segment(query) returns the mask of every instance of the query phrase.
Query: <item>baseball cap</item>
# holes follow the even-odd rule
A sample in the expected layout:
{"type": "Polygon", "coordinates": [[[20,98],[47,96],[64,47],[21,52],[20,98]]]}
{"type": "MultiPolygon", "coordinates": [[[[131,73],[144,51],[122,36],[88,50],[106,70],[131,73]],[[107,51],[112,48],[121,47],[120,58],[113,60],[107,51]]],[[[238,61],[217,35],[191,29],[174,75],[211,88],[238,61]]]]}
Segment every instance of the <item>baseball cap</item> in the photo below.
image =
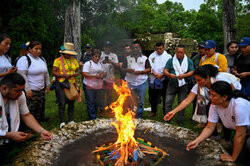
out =
{"type": "Polygon", "coordinates": [[[104,46],[112,46],[112,43],[109,41],[105,41],[104,44],[104,46]]]}
{"type": "Polygon", "coordinates": [[[243,37],[240,41],[239,46],[246,46],[250,45],[250,37],[243,37]]]}
{"type": "Polygon", "coordinates": [[[87,43],[85,47],[88,48],[92,48],[92,45],[88,43],[87,43]]]}
{"type": "Polygon", "coordinates": [[[212,40],[207,40],[205,43],[204,49],[205,48],[212,48],[216,47],[216,42],[212,40]]]}
{"type": "Polygon", "coordinates": [[[197,47],[203,47],[204,48],[205,46],[205,42],[203,41],[204,42],[200,42],[197,47]]]}

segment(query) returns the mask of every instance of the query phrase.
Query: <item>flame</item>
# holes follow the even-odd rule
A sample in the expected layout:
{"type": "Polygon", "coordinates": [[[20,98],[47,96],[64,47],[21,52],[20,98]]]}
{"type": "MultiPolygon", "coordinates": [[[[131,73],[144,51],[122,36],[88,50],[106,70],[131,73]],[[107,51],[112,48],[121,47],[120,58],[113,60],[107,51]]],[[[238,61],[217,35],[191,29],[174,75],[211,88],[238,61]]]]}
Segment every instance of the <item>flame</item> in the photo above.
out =
{"type": "Polygon", "coordinates": [[[118,134],[118,138],[115,144],[120,145],[120,147],[128,146],[128,147],[132,148],[137,146],[137,142],[134,137],[134,134],[136,126],[135,124],[136,122],[134,109],[126,108],[126,111],[124,107],[125,101],[129,99],[128,98],[132,99],[131,91],[130,90],[126,81],[122,81],[122,83],[120,87],[118,87],[115,83],[113,86],[116,92],[119,96],[117,100],[110,105],[109,107],[115,115],[115,117],[116,121],[112,122],[111,125],[114,125],[116,129],[118,134]]]}

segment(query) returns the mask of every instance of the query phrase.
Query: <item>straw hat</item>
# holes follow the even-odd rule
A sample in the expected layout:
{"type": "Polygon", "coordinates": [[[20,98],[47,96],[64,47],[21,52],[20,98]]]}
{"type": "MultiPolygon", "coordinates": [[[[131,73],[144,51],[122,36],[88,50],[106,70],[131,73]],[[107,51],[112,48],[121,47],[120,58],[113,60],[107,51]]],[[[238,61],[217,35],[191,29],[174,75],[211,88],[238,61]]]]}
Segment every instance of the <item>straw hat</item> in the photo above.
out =
{"type": "Polygon", "coordinates": [[[77,55],[77,54],[74,49],[74,44],[72,43],[64,43],[64,45],[59,48],[62,49],[58,52],[72,55],[77,55]]]}

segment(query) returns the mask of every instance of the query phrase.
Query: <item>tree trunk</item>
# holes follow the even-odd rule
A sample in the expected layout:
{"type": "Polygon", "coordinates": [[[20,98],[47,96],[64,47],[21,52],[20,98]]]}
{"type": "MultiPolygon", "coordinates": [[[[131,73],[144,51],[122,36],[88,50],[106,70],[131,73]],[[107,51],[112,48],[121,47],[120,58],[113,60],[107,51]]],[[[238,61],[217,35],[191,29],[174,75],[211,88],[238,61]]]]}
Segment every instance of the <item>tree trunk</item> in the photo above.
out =
{"type": "Polygon", "coordinates": [[[236,22],[235,4],[235,0],[223,0],[222,10],[223,14],[222,19],[223,26],[224,38],[224,53],[228,52],[227,51],[226,47],[227,43],[233,40],[236,40],[237,38],[237,34],[235,26],[236,22]]]}
{"type": "Polygon", "coordinates": [[[72,4],[71,2],[68,8],[66,8],[65,17],[65,25],[64,38],[64,42],[69,42],[74,44],[75,49],[78,54],[78,55],[74,57],[78,60],[79,60],[81,56],[81,29],[80,24],[81,26],[80,13],[80,1],[76,0],[73,0],[72,4]]]}

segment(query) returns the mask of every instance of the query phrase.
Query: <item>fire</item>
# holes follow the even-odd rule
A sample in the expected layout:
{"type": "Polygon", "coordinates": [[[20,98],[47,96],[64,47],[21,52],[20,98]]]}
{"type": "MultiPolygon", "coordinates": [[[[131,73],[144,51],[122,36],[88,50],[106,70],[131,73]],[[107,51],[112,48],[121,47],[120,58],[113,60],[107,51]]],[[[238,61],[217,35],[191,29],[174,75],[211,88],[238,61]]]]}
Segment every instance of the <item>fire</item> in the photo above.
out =
{"type": "Polygon", "coordinates": [[[125,102],[128,98],[132,98],[130,89],[128,87],[127,82],[123,81],[122,80],[122,85],[123,86],[119,87],[115,84],[114,83],[114,88],[117,93],[119,96],[116,102],[113,102],[110,106],[110,107],[114,114],[115,112],[115,117],[116,121],[112,122],[111,124],[115,126],[118,134],[118,138],[115,144],[120,144],[121,147],[125,146],[133,147],[137,146],[137,143],[134,137],[135,127],[136,129],[135,125],[136,119],[134,118],[135,116],[135,114],[133,110],[129,108],[127,108],[127,111],[124,115],[124,106],[125,102]]]}
{"type": "Polygon", "coordinates": [[[118,136],[117,141],[114,143],[105,144],[99,147],[96,147],[96,150],[93,151],[93,153],[97,153],[97,159],[100,161],[101,165],[107,165],[103,163],[112,160],[116,161],[114,165],[117,166],[123,166],[128,164],[128,162],[137,161],[143,158],[147,155],[155,155],[155,165],[163,158],[168,154],[166,152],[154,146],[149,142],[145,142],[144,140],[139,138],[135,139],[134,136],[136,126],[135,111],[133,109],[134,101],[133,103],[131,92],[126,81],[122,81],[122,85],[118,87],[115,83],[113,86],[115,90],[118,95],[118,99],[114,102],[108,107],[105,109],[111,109],[115,116],[115,121],[110,124],[116,127],[118,136]],[[126,103],[132,104],[131,109],[126,103]],[[102,157],[105,152],[106,157],[102,157]]]}

